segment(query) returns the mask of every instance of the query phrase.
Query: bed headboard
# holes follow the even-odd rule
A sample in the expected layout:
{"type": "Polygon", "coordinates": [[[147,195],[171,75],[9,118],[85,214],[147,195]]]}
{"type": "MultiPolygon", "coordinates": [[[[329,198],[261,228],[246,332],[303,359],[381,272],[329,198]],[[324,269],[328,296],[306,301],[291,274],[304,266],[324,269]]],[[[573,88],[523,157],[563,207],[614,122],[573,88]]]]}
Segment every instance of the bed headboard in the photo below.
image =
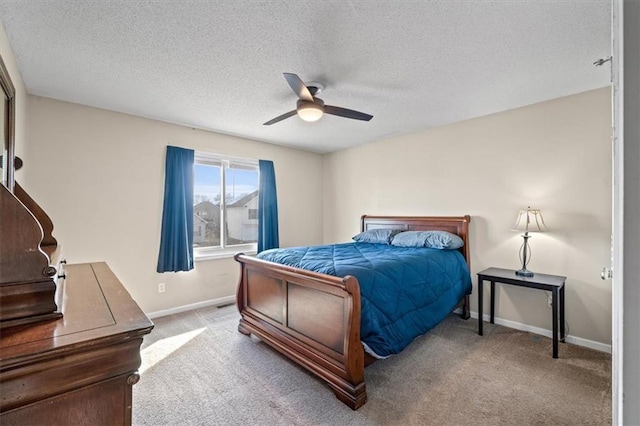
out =
{"type": "Polygon", "coordinates": [[[420,217],[390,216],[377,216],[363,215],[361,218],[361,231],[378,228],[397,229],[401,229],[407,231],[434,230],[444,230],[460,236],[464,242],[464,246],[459,249],[470,267],[469,243],[468,230],[470,219],[470,215],[460,216],[420,217]]]}

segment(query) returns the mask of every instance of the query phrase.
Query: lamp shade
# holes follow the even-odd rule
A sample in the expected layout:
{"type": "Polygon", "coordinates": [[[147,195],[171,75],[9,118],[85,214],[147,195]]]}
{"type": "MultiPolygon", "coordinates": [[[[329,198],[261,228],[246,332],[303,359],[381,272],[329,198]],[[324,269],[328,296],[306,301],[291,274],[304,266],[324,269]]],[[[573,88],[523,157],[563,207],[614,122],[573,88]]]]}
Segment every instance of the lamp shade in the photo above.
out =
{"type": "Polygon", "coordinates": [[[533,232],[545,232],[547,229],[540,209],[532,209],[528,206],[526,210],[520,210],[517,217],[516,221],[512,230],[516,231],[533,232]]]}

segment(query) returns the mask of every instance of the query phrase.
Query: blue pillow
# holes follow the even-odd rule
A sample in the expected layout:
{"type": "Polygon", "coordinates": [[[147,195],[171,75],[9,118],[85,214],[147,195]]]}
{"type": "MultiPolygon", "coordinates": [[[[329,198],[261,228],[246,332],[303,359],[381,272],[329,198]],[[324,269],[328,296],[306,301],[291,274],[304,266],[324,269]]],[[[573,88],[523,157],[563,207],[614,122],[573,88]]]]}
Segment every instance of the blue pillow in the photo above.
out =
{"type": "Polygon", "coordinates": [[[450,250],[461,248],[464,244],[462,239],[457,235],[444,231],[407,231],[399,233],[393,237],[390,245],[402,247],[425,247],[450,250]]]}
{"type": "Polygon", "coordinates": [[[352,239],[357,242],[369,243],[382,244],[389,244],[394,236],[403,230],[395,229],[378,228],[376,229],[371,229],[360,233],[354,236],[352,239]]]}

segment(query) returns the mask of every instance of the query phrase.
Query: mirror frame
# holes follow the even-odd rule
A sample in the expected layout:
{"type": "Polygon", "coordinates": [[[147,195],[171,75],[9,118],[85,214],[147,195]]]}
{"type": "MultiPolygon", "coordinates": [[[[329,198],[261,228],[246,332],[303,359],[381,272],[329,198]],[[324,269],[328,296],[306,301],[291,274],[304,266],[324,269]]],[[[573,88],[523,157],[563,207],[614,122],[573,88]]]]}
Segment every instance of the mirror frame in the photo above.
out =
{"type": "Polygon", "coordinates": [[[2,147],[1,155],[6,155],[6,171],[3,170],[1,178],[2,182],[12,193],[14,189],[15,179],[14,175],[15,169],[15,96],[16,92],[9,73],[1,56],[0,57],[0,85],[5,95],[5,107],[4,128],[6,149],[2,147]]]}

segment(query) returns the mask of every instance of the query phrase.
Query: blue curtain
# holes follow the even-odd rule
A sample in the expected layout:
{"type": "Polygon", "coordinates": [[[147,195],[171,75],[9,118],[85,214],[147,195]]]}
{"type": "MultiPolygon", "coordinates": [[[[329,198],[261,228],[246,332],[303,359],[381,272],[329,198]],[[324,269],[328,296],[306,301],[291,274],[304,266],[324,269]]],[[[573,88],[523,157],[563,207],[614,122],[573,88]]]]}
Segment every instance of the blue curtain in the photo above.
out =
{"type": "Polygon", "coordinates": [[[278,219],[276,186],[274,166],[272,161],[263,160],[259,160],[259,171],[260,175],[258,207],[258,252],[269,249],[279,247],[278,219]]]}
{"type": "Polygon", "coordinates": [[[165,172],[164,204],[163,208],[161,238],[157,272],[168,272],[187,271],[193,269],[194,265],[193,258],[193,213],[194,169],[194,151],[177,147],[167,146],[165,172]]]}

